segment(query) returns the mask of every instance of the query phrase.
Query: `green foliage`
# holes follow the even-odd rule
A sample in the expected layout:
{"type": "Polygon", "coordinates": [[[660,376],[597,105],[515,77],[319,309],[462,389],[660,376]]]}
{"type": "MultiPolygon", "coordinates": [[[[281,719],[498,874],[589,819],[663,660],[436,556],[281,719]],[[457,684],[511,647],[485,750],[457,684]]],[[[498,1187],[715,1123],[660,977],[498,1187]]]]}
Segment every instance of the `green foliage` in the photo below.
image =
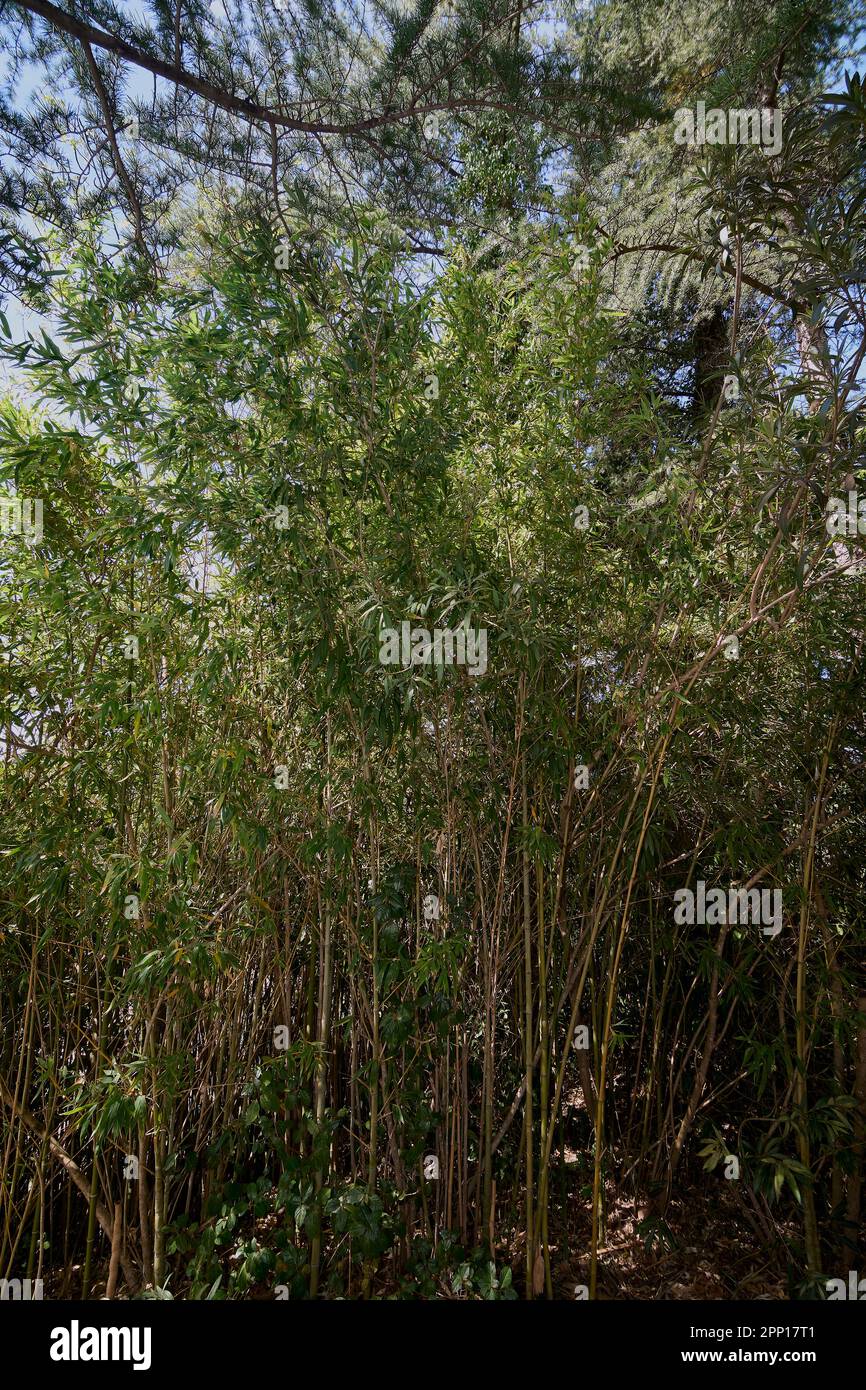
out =
{"type": "MultiPolygon", "coordinates": [[[[547,1282],[544,1252],[526,1246],[532,1228],[555,1265],[585,1218],[595,1248],[614,1197],[691,1183],[709,1200],[731,1155],[767,1231],[802,1218],[807,1247],[790,1258],[814,1275],[816,1230],[840,1250],[843,1203],[856,1227],[862,1159],[864,804],[862,537],[828,534],[827,498],[862,489],[863,102],[859,76],[824,93],[843,20],[791,3],[721,12],[609,2],[567,16],[548,46],[519,22],[488,34],[486,6],[462,3],[452,27],[430,3],[399,15],[389,6],[336,106],[324,72],[353,51],[355,10],[303,14],[287,91],[306,62],[321,121],[340,110],[326,184],[305,167],[308,132],[291,130],[275,154],[251,136],[248,184],[229,193],[218,177],[239,153],[234,118],[218,116],[205,153],[221,202],[204,191],[136,249],[114,243],[100,197],[47,187],[40,205],[60,209],[27,300],[33,331],[0,319],[9,386],[0,407],[0,482],[10,494],[45,500],[42,536],[0,535],[4,760],[0,774],[0,971],[3,987],[4,1260],[20,1260],[39,1215],[57,1248],[92,1250],[93,1232],[65,1212],[57,1184],[26,1185],[61,1140],[109,1211],[122,1199],[133,1261],[153,1297],[430,1297],[510,1300],[547,1282]],[[772,81],[786,121],[782,150],[675,144],[670,129],[679,105],[761,103],[772,81]],[[783,931],[771,937],[755,922],[680,923],[673,895],[696,882],[781,891],[783,931]],[[382,630],[483,628],[487,667],[381,662],[382,630]],[[411,104],[422,81],[445,126],[440,149],[414,127],[400,144],[390,119],[367,138],[341,128],[383,102],[411,104]],[[142,1154],[143,1185],[120,1187],[121,1160],[142,1154]],[[534,1182],[526,1185],[527,1072],[534,1182]]],[[[189,43],[214,81],[227,81],[232,51],[192,14],[189,43]]],[[[648,1251],[681,1249],[672,1214],[654,1209],[636,1227],[648,1251]]],[[[159,101],[158,129],[189,137],[193,108],[159,101]]],[[[170,187],[136,163],[132,172],[150,213],[170,187]]],[[[270,19],[255,41],[285,55],[285,37],[270,19]]],[[[163,29],[143,17],[137,38],[158,51],[163,29]]],[[[76,69],[70,109],[94,97],[76,69]]],[[[44,52],[70,72],[56,35],[44,52]]]]}

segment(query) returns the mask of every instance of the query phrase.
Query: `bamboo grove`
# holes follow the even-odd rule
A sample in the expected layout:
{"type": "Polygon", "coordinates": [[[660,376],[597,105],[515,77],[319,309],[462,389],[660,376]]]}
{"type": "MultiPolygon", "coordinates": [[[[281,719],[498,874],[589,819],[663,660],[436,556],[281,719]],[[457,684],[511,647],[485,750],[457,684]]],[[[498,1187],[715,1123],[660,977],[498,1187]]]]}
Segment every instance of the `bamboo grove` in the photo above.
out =
{"type": "Polygon", "coordinates": [[[627,1229],[662,1297],[690,1224],[720,1211],[739,1235],[739,1259],[713,1266],[714,1297],[816,1297],[862,1250],[866,1074],[863,534],[828,532],[827,497],[863,491],[862,96],[849,87],[845,100],[792,109],[780,158],[722,148],[688,156],[689,231],[676,255],[629,254],[612,208],[586,186],[492,223],[482,196],[434,257],[418,255],[371,202],[324,235],[299,201],[269,210],[238,191],[190,217],[168,274],[135,247],[119,255],[98,218],[43,235],[38,331],[0,323],[11,385],[0,405],[2,476],[18,495],[45,499],[42,537],[2,536],[2,616],[0,1277],[45,1278],[57,1297],[292,1298],[615,1298],[623,1293],[610,1254],[627,1229]],[[781,931],[721,918],[692,926],[676,912],[677,893],[699,884],[781,892],[781,931]],[[484,629],[483,666],[382,664],[383,629],[484,629]],[[621,290],[637,263],[645,271],[639,305],[621,290]],[[675,264],[677,296],[659,275],[675,264]]]}

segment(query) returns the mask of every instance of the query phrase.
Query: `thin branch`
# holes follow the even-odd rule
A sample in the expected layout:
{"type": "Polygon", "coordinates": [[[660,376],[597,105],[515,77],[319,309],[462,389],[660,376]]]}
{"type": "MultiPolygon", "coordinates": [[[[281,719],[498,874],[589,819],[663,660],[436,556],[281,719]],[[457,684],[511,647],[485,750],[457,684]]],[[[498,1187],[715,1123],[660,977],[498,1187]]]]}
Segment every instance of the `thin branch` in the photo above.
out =
{"type": "Polygon", "coordinates": [[[135,241],[142,253],[150,260],[150,254],[145,240],[142,209],[131,178],[123,162],[114,131],[114,123],[107,91],[97,64],[89,44],[86,40],[82,40],[82,46],[103,115],[114,166],[126,192],[135,220],[135,241]]]}
{"type": "Polygon", "coordinates": [[[409,106],[397,111],[391,110],[353,122],[342,124],[297,120],[247,99],[233,96],[222,88],[193,74],[176,63],[170,63],[146,53],[117,36],[71,16],[47,0],[14,0],[20,7],[44,19],[56,29],[87,44],[104,49],[130,63],[196,94],[224,110],[252,123],[274,125],[288,130],[316,135],[329,134],[351,136],[436,112],[475,109],[514,111],[513,103],[481,98],[459,98],[417,105],[417,96],[409,106]]]}

